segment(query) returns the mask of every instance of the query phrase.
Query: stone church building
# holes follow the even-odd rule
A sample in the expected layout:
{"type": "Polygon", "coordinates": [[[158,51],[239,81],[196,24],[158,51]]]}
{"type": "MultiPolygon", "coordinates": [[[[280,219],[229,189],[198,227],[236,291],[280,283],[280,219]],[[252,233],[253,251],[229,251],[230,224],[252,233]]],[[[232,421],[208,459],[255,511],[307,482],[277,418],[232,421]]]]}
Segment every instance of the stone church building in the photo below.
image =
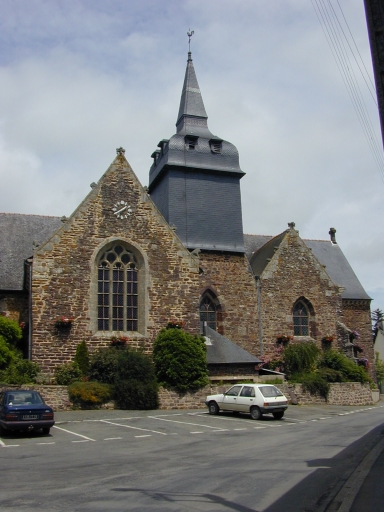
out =
{"type": "Polygon", "coordinates": [[[72,360],[78,343],[85,340],[90,350],[109,345],[113,337],[127,337],[130,345],[150,351],[158,332],[171,321],[183,322],[184,328],[192,333],[199,333],[205,324],[208,337],[208,362],[212,374],[255,372],[260,356],[270,355],[286,336],[293,343],[313,341],[323,348],[328,343],[353,357],[357,356],[353,331],[359,332],[358,342],[364,349],[364,356],[373,363],[373,351],[370,316],[370,298],[364,290],[336,241],[335,229],[331,228],[329,240],[302,240],[293,222],[278,236],[243,234],[240,183],[245,173],[239,168],[239,155],[235,146],[210,132],[205,108],[189,52],[175,134],[168,139],[162,139],[153,153],[148,188],[141,185],[120,147],[114,161],[69,218],[0,213],[0,313],[24,324],[26,356],[40,364],[43,371],[52,373],[56,365],[72,360]]]}

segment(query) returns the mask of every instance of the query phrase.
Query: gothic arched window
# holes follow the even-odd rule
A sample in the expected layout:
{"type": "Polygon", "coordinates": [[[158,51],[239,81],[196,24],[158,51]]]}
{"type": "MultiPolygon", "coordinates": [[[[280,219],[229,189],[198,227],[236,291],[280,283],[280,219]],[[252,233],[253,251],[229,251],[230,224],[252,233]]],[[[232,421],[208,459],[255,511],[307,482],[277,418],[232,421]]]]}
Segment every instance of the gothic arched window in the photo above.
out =
{"type": "Polygon", "coordinates": [[[214,300],[210,293],[205,293],[202,298],[200,304],[200,322],[207,322],[207,325],[214,330],[217,330],[217,308],[214,300]]]}
{"type": "Polygon", "coordinates": [[[306,306],[302,301],[298,301],[295,305],[293,309],[293,313],[294,335],[297,336],[309,336],[309,314],[308,310],[306,306]]]}
{"type": "Polygon", "coordinates": [[[138,331],[138,309],[139,305],[138,294],[138,263],[133,253],[121,242],[116,242],[108,248],[102,252],[97,261],[98,273],[98,317],[97,322],[99,331],[138,331]]]}

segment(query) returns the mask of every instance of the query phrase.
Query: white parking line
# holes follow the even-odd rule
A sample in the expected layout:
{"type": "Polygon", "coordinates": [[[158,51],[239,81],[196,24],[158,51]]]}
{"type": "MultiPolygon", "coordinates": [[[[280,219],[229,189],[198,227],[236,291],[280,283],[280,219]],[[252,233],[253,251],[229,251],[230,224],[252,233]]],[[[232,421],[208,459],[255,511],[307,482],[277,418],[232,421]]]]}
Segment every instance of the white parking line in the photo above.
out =
{"type": "Polygon", "coordinates": [[[149,434],[145,435],[141,435],[133,436],[136,438],[140,438],[151,437],[153,437],[149,434]]]}
{"type": "Polygon", "coordinates": [[[3,449],[4,448],[19,447],[21,445],[15,445],[17,444],[13,445],[3,445],[3,449]]]}
{"type": "Polygon", "coordinates": [[[35,444],[39,445],[53,445],[56,443],[54,442],[40,442],[35,444]]]}
{"type": "Polygon", "coordinates": [[[246,428],[236,428],[232,430],[236,431],[244,431],[248,429],[246,428]]]}
{"type": "Polygon", "coordinates": [[[137,430],[150,432],[155,433],[166,436],[168,434],[161,432],[148,429],[135,427],[121,424],[110,421],[104,420],[99,420],[102,422],[113,425],[131,429],[137,430]]]}
{"type": "MultiPolygon", "coordinates": [[[[213,427],[213,426],[204,425],[200,424],[192,423],[181,421],[175,421],[163,418],[151,416],[147,417],[149,418],[156,419],[158,420],[170,422],[174,423],[178,423],[186,425],[200,426],[206,428],[217,430],[219,430],[217,426],[213,427]]],[[[222,430],[226,430],[224,429],[219,429],[222,430]]]]}
{"type": "Polygon", "coordinates": [[[113,440],[120,440],[123,438],[121,437],[114,437],[112,438],[105,438],[104,441],[113,440]]]}
{"type": "Polygon", "coordinates": [[[85,439],[81,440],[77,440],[71,441],[73,443],[82,443],[89,442],[89,440],[85,439]]]}
{"type": "Polygon", "coordinates": [[[0,438],[0,445],[1,447],[5,447],[6,445],[0,438]]]}
{"type": "Polygon", "coordinates": [[[77,436],[84,438],[86,440],[91,441],[95,441],[95,440],[86,436],[79,434],[76,433],[65,429],[56,425],[55,424],[53,428],[55,428],[71,434],[77,436]]]}
{"type": "Polygon", "coordinates": [[[190,432],[190,434],[202,434],[205,432],[203,431],[197,431],[193,432],[190,432]]]}

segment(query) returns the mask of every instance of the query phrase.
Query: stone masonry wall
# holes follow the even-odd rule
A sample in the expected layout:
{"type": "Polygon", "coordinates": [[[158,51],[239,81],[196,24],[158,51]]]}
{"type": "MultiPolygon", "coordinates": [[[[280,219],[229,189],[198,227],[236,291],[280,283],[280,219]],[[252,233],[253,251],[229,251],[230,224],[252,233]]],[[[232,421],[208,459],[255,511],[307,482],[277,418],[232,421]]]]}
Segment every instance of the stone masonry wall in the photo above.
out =
{"type": "Polygon", "coordinates": [[[374,345],[372,341],[372,331],[370,305],[370,300],[343,300],[343,310],[344,324],[350,329],[358,332],[360,336],[353,341],[363,348],[364,352],[358,355],[361,357],[367,358],[369,362],[369,373],[375,380],[375,362],[374,345]]]}
{"type": "Polygon", "coordinates": [[[220,318],[218,324],[218,331],[235,343],[252,354],[257,355],[259,351],[258,344],[258,326],[256,292],[255,280],[252,275],[246,256],[244,255],[217,253],[207,253],[201,252],[199,255],[201,272],[200,277],[200,296],[208,289],[217,297],[221,308],[220,318]]]}
{"type": "Polygon", "coordinates": [[[99,182],[79,207],[50,240],[36,250],[33,259],[32,291],[33,297],[33,360],[40,364],[44,372],[52,373],[55,366],[72,360],[78,343],[85,340],[91,352],[99,347],[108,345],[113,334],[128,336],[133,347],[142,347],[147,352],[151,351],[152,344],[159,330],[173,318],[184,322],[185,328],[194,333],[199,331],[198,303],[199,299],[198,259],[187,251],[163,218],[138,181],[124,156],[119,155],[99,182]],[[97,328],[97,258],[105,244],[120,241],[128,245],[139,261],[139,328],[137,332],[116,333],[103,331],[99,332],[97,328]],[[71,329],[57,329],[54,321],[62,316],[70,317],[74,320],[71,329]],[[125,218],[115,216],[116,207],[122,200],[128,202],[130,215],[125,218]]]}
{"type": "MultiPolygon", "coordinates": [[[[294,403],[300,405],[326,404],[333,405],[370,405],[373,403],[372,398],[372,394],[368,384],[352,383],[335,383],[330,385],[330,392],[327,401],[322,397],[304,392],[300,384],[289,385],[287,383],[280,385],[275,385],[287,396],[290,404],[294,403]]],[[[171,390],[160,388],[159,393],[159,398],[160,404],[159,409],[163,410],[180,409],[204,409],[206,397],[210,395],[222,393],[226,391],[231,385],[210,385],[194,393],[187,393],[181,394],[171,390]]],[[[22,385],[22,389],[33,389],[40,392],[47,404],[51,406],[56,411],[69,410],[73,407],[68,396],[67,386],[22,385]]],[[[20,389],[20,386],[0,386],[0,391],[7,389],[20,389]]]]}
{"type": "Polygon", "coordinates": [[[307,304],[310,312],[309,325],[309,336],[305,337],[295,336],[293,343],[303,341],[314,341],[321,348],[321,339],[327,335],[336,337],[336,321],[342,318],[342,308],[341,293],[339,289],[331,280],[323,267],[312,254],[294,229],[290,229],[276,250],[274,255],[263,271],[261,277],[261,299],[264,354],[270,354],[276,346],[276,340],[279,335],[294,335],[292,311],[294,305],[300,298],[307,304]]]}
{"type": "Polygon", "coordinates": [[[10,319],[14,320],[19,323],[23,322],[27,323],[29,321],[28,314],[28,296],[27,292],[0,292],[0,315],[3,315],[10,319]]]}

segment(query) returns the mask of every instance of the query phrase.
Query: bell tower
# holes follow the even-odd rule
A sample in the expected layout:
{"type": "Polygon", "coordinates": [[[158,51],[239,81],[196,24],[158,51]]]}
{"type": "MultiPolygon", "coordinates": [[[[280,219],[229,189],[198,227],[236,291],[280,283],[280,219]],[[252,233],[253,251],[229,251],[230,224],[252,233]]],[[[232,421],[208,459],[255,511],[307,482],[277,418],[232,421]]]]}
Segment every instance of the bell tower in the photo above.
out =
{"type": "Polygon", "coordinates": [[[236,253],[245,253],[244,247],[240,187],[240,180],[245,173],[240,169],[238,151],[234,145],[211,133],[207,123],[208,119],[194,68],[191,52],[189,50],[185,76],[176,124],[176,133],[169,139],[163,139],[158,144],[158,148],[152,153],[153,163],[150,169],[148,190],[152,199],[170,225],[176,227],[176,233],[189,250],[198,249],[208,251],[220,251],[236,253]]]}

